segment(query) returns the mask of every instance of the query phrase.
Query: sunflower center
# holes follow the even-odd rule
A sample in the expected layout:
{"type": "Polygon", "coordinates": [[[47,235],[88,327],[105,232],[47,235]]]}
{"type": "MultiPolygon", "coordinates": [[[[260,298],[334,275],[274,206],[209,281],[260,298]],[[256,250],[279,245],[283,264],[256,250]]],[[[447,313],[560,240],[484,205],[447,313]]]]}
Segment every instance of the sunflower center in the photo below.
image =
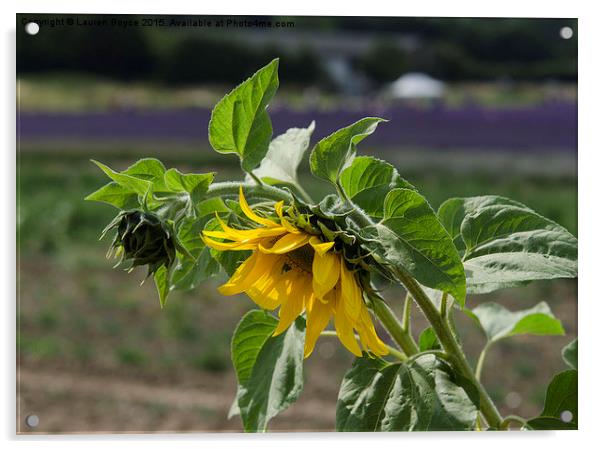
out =
{"type": "Polygon", "coordinates": [[[285,254],[286,260],[283,269],[284,273],[293,269],[298,269],[310,274],[312,273],[312,265],[314,256],[314,252],[313,248],[309,244],[292,251],[285,254]]]}

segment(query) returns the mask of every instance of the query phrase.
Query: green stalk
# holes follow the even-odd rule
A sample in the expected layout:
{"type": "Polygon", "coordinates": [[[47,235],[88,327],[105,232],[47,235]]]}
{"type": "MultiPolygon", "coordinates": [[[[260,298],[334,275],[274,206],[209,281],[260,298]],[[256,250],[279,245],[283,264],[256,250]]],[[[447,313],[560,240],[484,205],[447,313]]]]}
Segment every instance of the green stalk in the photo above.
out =
{"type": "Polygon", "coordinates": [[[387,331],[404,352],[408,356],[412,356],[418,353],[420,350],[412,338],[403,328],[394,314],[387,304],[380,298],[374,295],[371,295],[372,306],[374,312],[378,317],[387,331]]]}
{"type": "Polygon", "coordinates": [[[429,321],[443,348],[454,359],[456,367],[463,376],[467,378],[472,382],[479,392],[480,398],[480,408],[490,427],[499,428],[502,421],[502,417],[484,387],[476,377],[462,350],[453,335],[448,322],[441,316],[440,312],[431,301],[416,280],[407,274],[400,270],[396,270],[396,274],[400,281],[411,294],[429,321]]]}
{"type": "Polygon", "coordinates": [[[246,194],[248,192],[253,195],[277,201],[283,200],[287,202],[292,202],[292,196],[286,191],[279,188],[267,185],[258,185],[253,183],[237,182],[222,182],[211,184],[205,196],[207,198],[229,196],[238,197],[240,186],[242,186],[246,194]]]}
{"type": "Polygon", "coordinates": [[[411,295],[407,292],[404,303],[404,308],[402,318],[402,327],[407,334],[411,335],[411,313],[412,299],[411,295]]]}
{"type": "Polygon", "coordinates": [[[479,356],[475,370],[475,375],[476,379],[480,381],[483,367],[484,365],[484,361],[490,346],[490,342],[488,342],[484,347],[482,351],[479,356]]]}

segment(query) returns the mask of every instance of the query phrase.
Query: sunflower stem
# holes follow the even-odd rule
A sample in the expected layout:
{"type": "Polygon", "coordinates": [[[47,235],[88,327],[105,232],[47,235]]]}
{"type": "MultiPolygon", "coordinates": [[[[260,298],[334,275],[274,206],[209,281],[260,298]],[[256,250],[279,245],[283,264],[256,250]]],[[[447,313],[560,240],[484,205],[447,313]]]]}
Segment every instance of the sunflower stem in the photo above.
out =
{"type": "Polygon", "coordinates": [[[407,293],[405,298],[404,307],[402,318],[402,327],[405,332],[411,335],[411,313],[412,299],[411,294],[407,293]]]}
{"type": "Polygon", "coordinates": [[[283,200],[287,202],[292,202],[292,198],[289,192],[279,188],[267,185],[258,185],[254,183],[238,182],[221,182],[211,184],[203,199],[228,196],[238,197],[240,187],[242,186],[244,190],[252,195],[277,201],[283,200]]]}
{"type": "Polygon", "coordinates": [[[378,317],[385,328],[394,340],[397,343],[407,356],[412,356],[418,353],[419,349],[413,339],[403,328],[401,324],[393,312],[383,299],[375,295],[371,295],[371,299],[374,312],[378,317]]]}
{"type": "Polygon", "coordinates": [[[461,374],[472,382],[479,392],[480,400],[481,410],[490,427],[499,428],[502,422],[502,418],[491,398],[481,383],[476,377],[462,350],[452,332],[448,322],[441,316],[440,312],[431,301],[415,279],[401,270],[396,270],[396,274],[399,280],[411,294],[426,317],[429,321],[443,348],[447,353],[451,355],[455,363],[454,364],[461,374]]]}

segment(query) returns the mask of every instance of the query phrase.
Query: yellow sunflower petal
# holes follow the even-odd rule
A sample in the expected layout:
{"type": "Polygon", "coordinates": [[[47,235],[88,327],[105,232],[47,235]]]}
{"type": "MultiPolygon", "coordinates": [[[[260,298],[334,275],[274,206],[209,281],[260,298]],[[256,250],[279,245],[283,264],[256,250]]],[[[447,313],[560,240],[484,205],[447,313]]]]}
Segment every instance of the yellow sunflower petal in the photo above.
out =
{"type": "Polygon", "coordinates": [[[243,212],[250,220],[254,221],[259,224],[261,224],[267,227],[277,227],[280,225],[273,221],[259,216],[252,211],[247,202],[244,196],[242,185],[239,192],[239,203],[243,212]]]}
{"type": "Polygon", "coordinates": [[[362,345],[376,355],[381,356],[387,355],[389,351],[387,347],[377,335],[368,311],[364,305],[360,314],[360,320],[358,324],[357,329],[362,345]]]}
{"type": "Polygon", "coordinates": [[[340,256],[333,253],[326,253],[321,256],[317,253],[316,253],[313,260],[312,267],[313,278],[312,282],[315,295],[319,298],[323,298],[327,293],[333,289],[339,280],[340,270],[340,256]]]}
{"type": "Polygon", "coordinates": [[[342,298],[339,293],[337,300],[334,322],[337,335],[344,346],[351,352],[358,357],[362,357],[362,352],[356,339],[353,329],[352,323],[347,316],[345,312],[345,307],[342,298]]]}
{"type": "Polygon", "coordinates": [[[285,216],[284,218],[283,207],[284,203],[285,202],[281,201],[274,205],[274,208],[278,216],[279,216],[281,225],[290,233],[300,233],[301,231],[291,224],[285,216]]]}
{"type": "Polygon", "coordinates": [[[227,251],[231,250],[235,251],[246,250],[253,250],[257,248],[257,244],[250,243],[230,242],[218,242],[207,237],[201,236],[201,238],[205,244],[211,248],[221,251],[227,251]]]}
{"type": "Polygon", "coordinates": [[[306,234],[286,234],[278,240],[269,248],[267,248],[262,244],[259,245],[259,250],[267,254],[283,254],[292,251],[305,245],[309,242],[310,236],[306,234]]]}
{"type": "Polygon", "coordinates": [[[329,242],[325,243],[321,241],[318,237],[313,236],[310,240],[309,244],[310,243],[318,255],[322,256],[329,250],[334,246],[334,242],[329,242]]]}
{"type": "Polygon", "coordinates": [[[278,325],[273,334],[273,336],[277,336],[286,330],[297,317],[303,313],[306,299],[311,293],[311,288],[306,275],[298,275],[291,279],[290,290],[279,311],[279,316],[280,320],[278,325]]]}
{"type": "Polygon", "coordinates": [[[273,256],[266,255],[259,252],[254,252],[253,255],[240,265],[227,283],[219,287],[218,290],[222,295],[232,295],[240,293],[248,289],[255,283],[265,275],[270,272],[276,263],[278,258],[273,256]]]}
{"type": "Polygon", "coordinates": [[[347,269],[345,263],[341,263],[341,297],[345,311],[348,315],[350,319],[354,322],[358,319],[363,302],[361,289],[357,282],[353,273],[347,269]]]}
{"type": "Polygon", "coordinates": [[[318,338],[319,338],[320,334],[326,327],[330,321],[331,313],[331,308],[329,304],[325,304],[320,301],[314,301],[312,309],[307,313],[306,333],[304,351],[304,357],[307,358],[313,351],[318,338]]]}
{"type": "MultiPolygon", "coordinates": [[[[230,240],[242,241],[252,239],[277,236],[287,232],[285,228],[281,226],[270,228],[262,228],[245,230],[241,230],[230,227],[216,214],[216,217],[222,228],[225,237],[216,237],[219,238],[226,238],[230,240]]],[[[221,232],[219,231],[203,231],[203,234],[211,237],[213,232],[221,232]]]]}

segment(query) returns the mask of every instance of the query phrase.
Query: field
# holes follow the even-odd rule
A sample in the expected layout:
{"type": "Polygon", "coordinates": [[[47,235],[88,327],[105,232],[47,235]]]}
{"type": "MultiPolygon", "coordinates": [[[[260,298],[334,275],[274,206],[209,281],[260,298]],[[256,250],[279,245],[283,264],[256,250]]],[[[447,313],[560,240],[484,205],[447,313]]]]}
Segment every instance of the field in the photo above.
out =
{"type": "MultiPolygon", "coordinates": [[[[218,180],[241,178],[233,159],[218,157],[209,149],[193,144],[166,142],[131,142],[124,144],[57,142],[51,143],[21,142],[18,173],[19,315],[18,421],[21,432],[32,432],[23,423],[26,415],[37,414],[41,423],[34,431],[55,432],[241,431],[238,418],[226,419],[236,386],[229,356],[229,339],[237,321],[253,304],[245,297],[220,297],[214,289],[222,279],[217,279],[192,292],[176,292],[161,311],[152,281],[139,285],[145,274],[141,271],[129,274],[112,268],[113,262],[104,258],[109,241],[98,241],[99,233],[116,212],[108,206],[83,202],[83,197],[106,181],[88,159],[96,158],[116,168],[124,168],[141,156],[153,156],[184,171],[218,171],[218,180]]],[[[485,194],[502,194],[523,202],[576,233],[576,186],[575,157],[562,154],[546,155],[440,153],[414,148],[378,150],[375,155],[394,161],[403,176],[415,184],[436,208],[446,197],[485,194]]],[[[534,416],[542,406],[547,382],[563,365],[559,350],[576,335],[577,290],[575,281],[555,281],[469,298],[469,307],[495,297],[510,309],[527,308],[544,299],[565,325],[567,336],[552,338],[523,337],[502,343],[490,352],[483,379],[503,412],[534,416]]],[[[323,339],[306,365],[306,386],[299,402],[273,421],[273,430],[333,430],[338,384],[353,358],[333,340],[323,339]]],[[[470,321],[458,315],[458,326],[473,362],[484,338],[470,321]]],[[[386,296],[398,310],[402,291],[388,291],[386,296]]],[[[308,190],[316,196],[325,190],[323,183],[311,182],[308,190]]],[[[424,324],[417,320],[413,332],[418,333],[424,324]]]]}

